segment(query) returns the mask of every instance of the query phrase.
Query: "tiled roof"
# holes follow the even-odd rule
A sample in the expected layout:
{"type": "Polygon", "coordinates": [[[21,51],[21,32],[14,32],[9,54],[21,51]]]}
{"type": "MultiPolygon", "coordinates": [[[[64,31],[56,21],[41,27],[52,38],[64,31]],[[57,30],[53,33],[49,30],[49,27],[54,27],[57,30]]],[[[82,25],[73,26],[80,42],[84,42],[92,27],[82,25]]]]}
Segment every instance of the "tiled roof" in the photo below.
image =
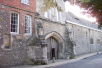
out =
{"type": "Polygon", "coordinates": [[[77,16],[70,12],[68,12],[66,13],[67,17],[66,15],[66,21],[68,21],[82,25],[96,29],[101,30],[99,29],[98,28],[98,24],[93,23],[89,21],[77,16]]]}

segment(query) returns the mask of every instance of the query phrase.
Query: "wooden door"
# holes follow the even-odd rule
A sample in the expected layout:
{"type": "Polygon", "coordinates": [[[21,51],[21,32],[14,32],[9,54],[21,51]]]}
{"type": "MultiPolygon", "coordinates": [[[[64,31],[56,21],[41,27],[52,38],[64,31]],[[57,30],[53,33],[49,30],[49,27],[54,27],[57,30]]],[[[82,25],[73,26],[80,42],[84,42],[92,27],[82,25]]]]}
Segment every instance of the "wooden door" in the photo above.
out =
{"type": "Polygon", "coordinates": [[[57,40],[52,37],[51,37],[48,39],[47,40],[48,45],[47,50],[47,56],[48,60],[52,60],[54,56],[55,59],[57,59],[58,55],[58,45],[57,40]]]}

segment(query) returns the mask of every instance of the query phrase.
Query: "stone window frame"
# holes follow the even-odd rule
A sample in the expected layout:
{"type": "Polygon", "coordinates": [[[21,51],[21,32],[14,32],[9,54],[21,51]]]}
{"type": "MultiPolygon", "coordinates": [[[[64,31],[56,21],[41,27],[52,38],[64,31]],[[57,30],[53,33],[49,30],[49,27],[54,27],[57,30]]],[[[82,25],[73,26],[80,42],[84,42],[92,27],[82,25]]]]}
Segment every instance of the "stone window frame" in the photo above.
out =
{"type": "Polygon", "coordinates": [[[10,19],[10,33],[12,33],[12,34],[19,34],[19,13],[18,12],[15,12],[13,11],[13,12],[11,12],[11,17],[10,17],[11,19],[10,19]],[[18,17],[17,17],[17,19],[15,20],[15,18],[14,17],[15,17],[15,14],[17,14],[18,17]],[[18,21],[15,23],[15,21],[18,21]],[[16,25],[16,26],[13,26],[13,25],[16,25]],[[14,16],[12,16],[13,14],[14,16]],[[14,21],[12,22],[12,21],[14,21]],[[13,18],[12,17],[13,17],[13,18]],[[13,19],[13,20],[12,20],[13,19]],[[14,30],[14,31],[13,31],[14,30]]]}
{"type": "Polygon", "coordinates": [[[25,15],[25,19],[23,20],[25,20],[24,24],[25,24],[25,34],[27,35],[31,35],[32,33],[32,17],[29,15],[25,15]],[[27,29],[29,31],[26,32],[27,29]],[[29,25],[26,25],[27,24],[29,25]]]}
{"type": "Polygon", "coordinates": [[[28,0],[21,0],[21,3],[28,5],[30,5],[30,1],[28,0]]]}

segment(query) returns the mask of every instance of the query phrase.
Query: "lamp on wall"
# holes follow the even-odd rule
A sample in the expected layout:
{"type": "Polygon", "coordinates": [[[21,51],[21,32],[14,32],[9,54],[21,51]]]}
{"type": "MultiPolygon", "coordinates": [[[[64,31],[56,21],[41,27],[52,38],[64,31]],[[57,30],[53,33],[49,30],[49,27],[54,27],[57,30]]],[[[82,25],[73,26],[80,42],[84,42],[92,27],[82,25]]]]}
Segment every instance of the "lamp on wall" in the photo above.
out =
{"type": "Polygon", "coordinates": [[[43,28],[44,27],[40,26],[38,28],[38,35],[43,35],[43,28]]]}
{"type": "Polygon", "coordinates": [[[44,31],[43,27],[42,22],[41,20],[36,20],[37,26],[37,31],[39,42],[41,45],[45,47],[46,45],[47,47],[47,42],[44,37],[44,31]]]}
{"type": "Polygon", "coordinates": [[[37,31],[38,35],[43,35],[43,30],[44,32],[43,28],[42,21],[38,20],[36,21],[37,25],[37,31]]]}

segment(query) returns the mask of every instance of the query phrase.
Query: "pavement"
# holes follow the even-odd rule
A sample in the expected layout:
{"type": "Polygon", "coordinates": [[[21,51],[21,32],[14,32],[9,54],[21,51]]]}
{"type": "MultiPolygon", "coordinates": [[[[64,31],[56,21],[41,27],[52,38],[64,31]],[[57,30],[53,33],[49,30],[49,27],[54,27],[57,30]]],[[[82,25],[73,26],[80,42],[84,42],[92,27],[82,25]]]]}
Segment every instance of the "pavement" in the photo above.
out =
{"type": "Polygon", "coordinates": [[[95,56],[93,55],[101,54],[102,52],[97,52],[99,53],[96,52],[94,53],[92,53],[78,56],[74,59],[68,59],[70,60],[66,59],[61,59],[55,60],[55,63],[51,63],[53,62],[51,61],[50,60],[48,65],[25,65],[13,67],[9,67],[12,68],[49,68],[53,66],[63,65],[64,64],[76,61],[87,58],[88,57],[95,56]]]}

